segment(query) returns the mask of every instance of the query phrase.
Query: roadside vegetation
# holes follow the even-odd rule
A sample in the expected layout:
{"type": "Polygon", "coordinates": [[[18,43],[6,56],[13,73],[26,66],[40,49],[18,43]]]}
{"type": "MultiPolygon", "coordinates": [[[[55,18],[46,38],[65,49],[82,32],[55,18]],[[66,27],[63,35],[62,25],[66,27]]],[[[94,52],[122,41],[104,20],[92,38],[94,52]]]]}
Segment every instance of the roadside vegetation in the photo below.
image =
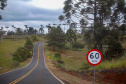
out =
{"type": "MultiPolygon", "coordinates": [[[[56,66],[54,67],[59,67],[64,69],[68,71],[79,71],[77,72],[84,71],[93,70],[93,66],[89,65],[86,59],[86,56],[89,50],[92,49],[91,45],[90,45],[86,42],[87,40],[87,36],[89,35],[83,34],[75,34],[72,29],[67,30],[67,32],[65,35],[64,33],[59,26],[56,29],[54,26],[52,30],[51,30],[47,36],[47,51],[46,55],[49,56],[50,59],[52,59],[52,63],[56,66]],[[55,55],[57,54],[57,52],[60,57],[60,61],[55,55]],[[59,32],[62,31],[61,33],[59,32]],[[63,39],[66,38],[65,40],[63,39]],[[86,41],[85,39],[86,37],[86,41]],[[62,39],[64,40],[61,40],[62,39]]],[[[126,61],[125,63],[126,55],[125,51],[126,49],[126,40],[125,35],[121,36],[122,35],[121,33],[115,30],[110,30],[111,34],[113,34],[113,36],[108,36],[107,40],[105,37],[104,41],[108,44],[105,44],[108,46],[103,49],[103,60],[101,64],[97,66],[96,65],[96,70],[113,69],[126,68],[126,61]],[[118,32],[118,34],[116,33],[118,32]],[[120,39],[121,38],[123,39],[120,39]]]]}
{"type": "Polygon", "coordinates": [[[1,40],[0,43],[0,73],[2,73],[15,69],[20,68],[25,66],[29,63],[31,59],[33,46],[34,44],[35,42],[39,42],[44,41],[44,35],[33,35],[27,36],[30,38],[28,39],[27,37],[27,39],[23,36],[16,36],[9,35],[5,37],[4,38],[3,43],[1,40]],[[29,44],[32,45],[31,48],[29,45],[29,44]],[[29,42],[28,40],[30,40],[30,44],[29,42]],[[14,37],[15,39],[12,38],[14,37]],[[29,46],[30,48],[29,50],[29,46]]]}
{"type": "MultiPolygon", "coordinates": [[[[86,59],[86,56],[89,50],[86,45],[83,49],[75,49],[63,50],[59,51],[61,55],[62,59],[62,61],[65,63],[60,67],[63,68],[64,68],[69,71],[82,71],[89,70],[93,70],[93,66],[92,66],[89,64],[88,63],[86,59]]],[[[96,66],[97,71],[98,70],[111,69],[123,68],[126,68],[126,60],[125,62],[126,58],[126,54],[124,54],[121,58],[117,59],[116,58],[111,60],[103,60],[100,65],[96,66]]],[[[55,55],[56,51],[53,50],[48,48],[47,51],[49,53],[46,53],[49,58],[53,60],[54,58],[55,60],[55,55]]],[[[125,42],[121,44],[125,45],[123,46],[125,46],[126,42],[125,42]]],[[[67,46],[69,45],[67,44],[66,44],[67,46]]],[[[70,49],[70,44],[69,47],[70,49]]],[[[126,50],[126,47],[125,48],[126,50]]]]}

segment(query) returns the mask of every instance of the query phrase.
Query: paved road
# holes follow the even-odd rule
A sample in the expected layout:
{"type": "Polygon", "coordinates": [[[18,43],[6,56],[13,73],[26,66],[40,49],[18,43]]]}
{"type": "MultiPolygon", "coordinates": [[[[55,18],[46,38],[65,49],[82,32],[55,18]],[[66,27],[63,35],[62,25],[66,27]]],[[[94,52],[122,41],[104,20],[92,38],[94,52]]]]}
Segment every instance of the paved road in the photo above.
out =
{"type": "Polygon", "coordinates": [[[43,51],[43,46],[44,42],[40,42],[42,43],[36,43],[35,47],[34,45],[33,55],[32,62],[31,60],[30,64],[23,68],[18,69],[7,73],[3,74],[0,75],[0,84],[16,84],[14,83],[19,84],[63,84],[63,82],[55,77],[55,76],[51,74],[49,70],[46,68],[44,60],[43,51]]]}

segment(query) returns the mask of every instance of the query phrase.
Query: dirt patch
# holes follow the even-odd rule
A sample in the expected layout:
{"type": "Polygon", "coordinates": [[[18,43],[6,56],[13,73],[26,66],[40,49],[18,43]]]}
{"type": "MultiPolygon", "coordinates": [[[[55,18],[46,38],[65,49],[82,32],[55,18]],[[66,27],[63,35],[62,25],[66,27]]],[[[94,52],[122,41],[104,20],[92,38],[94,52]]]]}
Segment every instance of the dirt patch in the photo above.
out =
{"type": "MultiPolygon", "coordinates": [[[[106,84],[126,84],[126,69],[113,69],[109,70],[103,70],[99,72],[100,71],[96,71],[96,81],[97,83],[106,84]]],[[[67,71],[64,69],[60,69],[63,71],[67,73],[80,78],[84,80],[91,81],[93,81],[93,71],[87,71],[79,72],[71,71],[67,71]]]]}

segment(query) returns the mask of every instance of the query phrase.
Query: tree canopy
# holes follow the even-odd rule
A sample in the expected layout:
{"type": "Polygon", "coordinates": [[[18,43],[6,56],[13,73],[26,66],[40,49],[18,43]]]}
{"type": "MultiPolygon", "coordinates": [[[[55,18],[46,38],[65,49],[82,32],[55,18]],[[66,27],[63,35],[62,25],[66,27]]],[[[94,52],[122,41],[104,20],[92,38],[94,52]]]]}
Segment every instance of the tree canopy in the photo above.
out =
{"type": "Polygon", "coordinates": [[[63,49],[63,48],[65,45],[65,41],[66,37],[65,39],[65,34],[59,25],[58,27],[57,25],[57,28],[53,27],[51,28],[50,32],[49,32],[47,37],[49,38],[47,39],[48,41],[47,40],[48,46],[52,46],[54,50],[55,49],[63,49]]]}

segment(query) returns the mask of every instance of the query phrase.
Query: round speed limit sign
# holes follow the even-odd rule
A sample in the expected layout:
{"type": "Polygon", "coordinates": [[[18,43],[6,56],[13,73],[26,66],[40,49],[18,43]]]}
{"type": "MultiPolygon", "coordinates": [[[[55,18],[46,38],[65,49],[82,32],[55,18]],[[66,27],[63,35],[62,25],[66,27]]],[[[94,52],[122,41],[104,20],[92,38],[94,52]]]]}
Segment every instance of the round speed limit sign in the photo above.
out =
{"type": "Polygon", "coordinates": [[[90,50],[87,55],[87,59],[88,63],[94,66],[95,66],[101,63],[101,62],[103,58],[102,54],[99,50],[95,49],[91,50],[90,50]]]}

